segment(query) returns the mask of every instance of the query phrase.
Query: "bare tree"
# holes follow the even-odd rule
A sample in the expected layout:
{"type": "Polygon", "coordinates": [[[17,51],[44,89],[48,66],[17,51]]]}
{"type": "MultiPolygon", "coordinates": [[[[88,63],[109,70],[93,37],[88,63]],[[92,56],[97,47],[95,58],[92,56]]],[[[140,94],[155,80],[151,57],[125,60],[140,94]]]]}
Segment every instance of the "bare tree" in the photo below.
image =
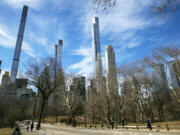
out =
{"type": "Polygon", "coordinates": [[[55,70],[52,70],[56,68],[50,68],[50,66],[47,60],[45,60],[45,61],[37,63],[31,63],[27,68],[26,76],[29,82],[29,84],[35,86],[37,88],[40,99],[40,110],[37,127],[37,130],[41,129],[40,128],[42,118],[46,103],[47,103],[50,96],[53,92],[58,91],[58,89],[62,83],[63,79],[61,75],[62,74],[57,74],[56,78],[53,78],[53,77],[55,70]]]}
{"type": "MultiPolygon", "coordinates": [[[[163,16],[169,11],[175,11],[179,5],[180,3],[180,1],[178,0],[153,0],[154,2],[154,3],[153,7],[148,7],[151,8],[156,11],[156,13],[162,16],[163,16]]],[[[106,11],[110,9],[116,7],[114,6],[118,6],[118,1],[120,0],[91,0],[96,11],[101,10],[106,11]]]]}
{"type": "Polygon", "coordinates": [[[32,93],[32,94],[34,102],[33,110],[32,115],[32,125],[34,125],[34,121],[36,116],[37,102],[38,100],[39,94],[35,92],[32,93]]]}
{"type": "Polygon", "coordinates": [[[91,89],[88,93],[88,96],[86,104],[86,108],[89,115],[89,117],[92,121],[93,125],[95,122],[95,111],[96,97],[95,92],[94,94],[92,90],[91,89]]]}
{"type": "Polygon", "coordinates": [[[78,92],[78,90],[76,89],[71,89],[72,81],[73,77],[75,77],[75,75],[73,74],[68,74],[67,76],[66,74],[65,81],[65,89],[63,89],[63,94],[62,92],[63,99],[63,103],[62,103],[66,110],[68,114],[66,115],[68,115],[68,119],[67,123],[70,123],[70,119],[72,122],[74,127],[76,123],[75,117],[83,112],[83,110],[82,106],[83,106],[82,102],[82,98],[78,92]]]}
{"type": "Polygon", "coordinates": [[[173,92],[175,97],[176,97],[177,101],[180,102],[180,98],[177,92],[177,88],[175,88],[171,79],[171,78],[168,74],[168,59],[174,59],[175,62],[176,72],[177,70],[176,75],[177,79],[180,79],[180,61],[179,57],[180,51],[179,47],[176,47],[171,45],[167,47],[161,47],[156,50],[153,53],[153,58],[147,57],[143,60],[150,66],[154,68],[161,78],[165,80],[164,82],[167,82],[169,86],[171,86],[173,92]],[[162,68],[163,66],[163,70],[162,68]]]}
{"type": "MultiPolygon", "coordinates": [[[[127,97],[130,94],[133,99],[131,102],[134,102],[134,107],[137,107],[137,113],[139,112],[141,115],[142,116],[141,119],[143,122],[143,114],[145,113],[147,117],[151,118],[153,121],[153,115],[151,101],[151,90],[149,86],[150,82],[151,83],[146,72],[147,71],[140,66],[142,65],[138,65],[136,61],[136,66],[129,65],[125,67],[124,72],[121,71],[121,74],[123,74],[123,78],[125,79],[125,83],[128,82],[128,87],[126,86],[122,89],[124,89],[123,91],[128,88],[129,89],[129,93],[128,91],[124,93],[127,97]]],[[[135,118],[134,118],[135,120],[137,119],[135,118]]]]}
{"type": "Polygon", "coordinates": [[[12,127],[13,128],[16,121],[18,121],[28,119],[31,117],[31,106],[29,101],[24,99],[20,99],[14,98],[10,96],[1,96],[0,99],[0,128],[8,127],[12,127]]]}
{"type": "Polygon", "coordinates": [[[76,92],[72,91],[66,91],[64,94],[64,98],[65,100],[64,105],[66,108],[68,112],[68,116],[70,116],[70,120],[72,120],[74,127],[75,125],[75,121],[76,123],[75,118],[75,116],[78,111],[77,109],[80,104],[81,99],[80,97],[76,92]]]}

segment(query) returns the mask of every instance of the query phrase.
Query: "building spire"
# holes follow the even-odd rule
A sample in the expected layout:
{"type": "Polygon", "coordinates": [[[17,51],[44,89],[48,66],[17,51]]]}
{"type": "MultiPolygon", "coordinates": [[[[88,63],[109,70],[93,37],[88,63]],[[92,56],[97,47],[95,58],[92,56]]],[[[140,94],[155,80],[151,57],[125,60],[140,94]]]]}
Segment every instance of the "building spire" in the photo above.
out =
{"type": "Polygon", "coordinates": [[[101,52],[100,41],[99,26],[99,21],[98,17],[94,17],[92,22],[93,24],[92,42],[93,53],[94,65],[95,69],[96,79],[97,85],[96,83],[97,92],[100,92],[103,88],[103,83],[102,85],[103,80],[102,71],[102,67],[101,52]]]}
{"type": "Polygon", "coordinates": [[[18,71],[18,68],[20,57],[22,45],[24,33],[26,21],[28,11],[28,7],[26,5],[25,7],[24,5],[23,10],[20,23],[18,34],[16,43],[16,47],[15,48],[13,60],[11,69],[11,73],[10,77],[12,82],[14,83],[16,79],[18,71]]]}

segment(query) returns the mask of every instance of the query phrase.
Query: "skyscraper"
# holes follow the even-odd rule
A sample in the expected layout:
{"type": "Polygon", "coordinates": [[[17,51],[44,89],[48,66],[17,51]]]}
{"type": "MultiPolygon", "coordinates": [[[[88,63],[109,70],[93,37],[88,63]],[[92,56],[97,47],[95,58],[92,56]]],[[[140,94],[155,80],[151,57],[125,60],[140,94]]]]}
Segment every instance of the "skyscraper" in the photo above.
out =
{"type": "Polygon", "coordinates": [[[180,85],[180,81],[177,74],[178,74],[176,64],[174,60],[169,62],[168,61],[168,65],[171,79],[173,87],[176,88],[178,88],[180,85]]]}
{"type": "Polygon", "coordinates": [[[118,90],[117,75],[116,64],[114,51],[112,46],[111,45],[107,45],[106,48],[106,53],[105,51],[106,59],[106,84],[107,92],[110,93],[118,94],[118,90]]]}
{"type": "Polygon", "coordinates": [[[168,84],[166,75],[165,66],[164,65],[159,63],[160,64],[154,64],[153,67],[153,72],[152,73],[154,80],[157,80],[153,83],[157,84],[155,85],[158,86],[158,87],[161,86],[168,88],[168,84]]]}
{"type": "Polygon", "coordinates": [[[0,75],[1,73],[1,68],[2,60],[0,60],[0,75]]]}
{"type": "Polygon", "coordinates": [[[55,62],[54,58],[48,58],[48,64],[49,68],[50,80],[53,81],[54,81],[55,75],[55,68],[54,64],[55,66],[55,62]]]}
{"type": "Polygon", "coordinates": [[[92,34],[93,42],[92,46],[93,44],[94,58],[96,62],[98,58],[97,59],[98,56],[96,55],[101,54],[100,40],[99,29],[99,21],[98,17],[94,17],[93,20],[93,33],[92,34]]]}
{"type": "Polygon", "coordinates": [[[55,57],[56,65],[56,69],[59,73],[60,70],[62,70],[62,52],[63,44],[63,40],[59,40],[58,45],[56,45],[55,52],[55,57]]]}
{"type": "Polygon", "coordinates": [[[97,92],[100,92],[103,88],[103,83],[102,68],[101,52],[100,44],[100,40],[99,27],[99,22],[98,17],[94,17],[93,20],[93,31],[92,35],[93,43],[92,41],[93,55],[94,63],[96,78],[96,83],[97,81],[96,86],[97,92]]]}
{"type": "Polygon", "coordinates": [[[17,76],[18,68],[20,57],[21,50],[23,39],[25,27],[28,10],[28,8],[29,7],[25,6],[24,5],[23,10],[20,23],[18,35],[16,43],[16,47],[14,53],[13,61],[11,69],[11,73],[10,77],[12,82],[14,83],[17,76]]]}

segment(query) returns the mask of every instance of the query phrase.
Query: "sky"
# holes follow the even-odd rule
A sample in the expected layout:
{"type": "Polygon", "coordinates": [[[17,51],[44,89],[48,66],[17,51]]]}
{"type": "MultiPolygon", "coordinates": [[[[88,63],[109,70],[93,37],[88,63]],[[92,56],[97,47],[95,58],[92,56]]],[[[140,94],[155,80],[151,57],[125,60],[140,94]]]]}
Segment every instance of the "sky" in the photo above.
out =
{"type": "Polygon", "coordinates": [[[10,71],[15,47],[19,25],[22,11],[23,5],[27,5],[29,7],[21,55],[19,66],[19,75],[25,71],[27,63],[32,59],[34,59],[54,57],[54,47],[58,42],[59,38],[63,40],[63,59],[62,61],[63,69],[67,72],[83,75],[87,77],[91,76],[93,71],[92,56],[92,18],[95,16],[99,17],[101,50],[103,65],[103,70],[105,74],[105,46],[111,44],[114,48],[116,59],[116,65],[119,66],[122,64],[139,60],[146,56],[151,55],[152,51],[159,46],[166,46],[170,44],[179,45],[180,41],[180,12],[178,8],[175,12],[167,13],[163,18],[153,12],[154,11],[152,7],[156,4],[155,0],[118,0],[117,6],[105,12],[101,11],[97,12],[94,10],[90,0],[0,0],[0,59],[3,61],[2,66],[2,71],[10,71]]]}

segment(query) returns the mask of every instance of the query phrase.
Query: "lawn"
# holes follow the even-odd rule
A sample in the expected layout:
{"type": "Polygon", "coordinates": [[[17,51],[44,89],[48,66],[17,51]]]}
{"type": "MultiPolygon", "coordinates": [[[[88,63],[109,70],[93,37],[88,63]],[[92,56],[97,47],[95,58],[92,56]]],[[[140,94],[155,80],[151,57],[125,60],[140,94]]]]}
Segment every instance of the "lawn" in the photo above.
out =
{"type": "Polygon", "coordinates": [[[1,129],[0,130],[0,135],[12,135],[13,131],[13,129],[9,128],[3,128],[1,129]]]}
{"type": "Polygon", "coordinates": [[[166,122],[162,122],[156,123],[153,124],[160,125],[167,125],[165,124],[172,125],[180,125],[180,121],[170,121],[166,122]]]}

